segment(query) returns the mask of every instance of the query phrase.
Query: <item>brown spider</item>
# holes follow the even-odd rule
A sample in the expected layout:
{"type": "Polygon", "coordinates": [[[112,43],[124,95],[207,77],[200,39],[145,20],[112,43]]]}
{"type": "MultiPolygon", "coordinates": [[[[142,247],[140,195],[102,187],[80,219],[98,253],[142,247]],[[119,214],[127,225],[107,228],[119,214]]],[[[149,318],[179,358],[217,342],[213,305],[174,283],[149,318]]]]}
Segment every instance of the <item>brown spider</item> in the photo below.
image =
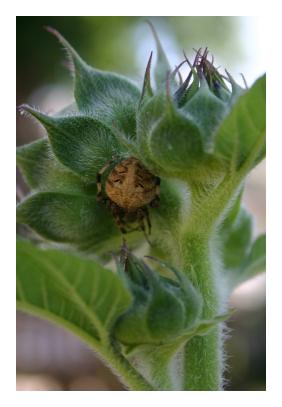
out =
{"type": "Polygon", "coordinates": [[[146,228],[144,219],[146,220],[148,229],[148,235],[151,231],[151,224],[147,205],[154,207],[158,206],[159,202],[160,184],[160,179],[147,170],[141,162],[136,157],[130,157],[119,162],[111,171],[107,177],[105,185],[106,198],[103,197],[102,190],[102,175],[110,166],[114,161],[113,159],[107,162],[97,174],[97,200],[106,203],[110,209],[117,225],[123,234],[136,230],[142,230],[147,238],[146,228]],[[138,223],[137,227],[129,229],[125,226],[130,223],[138,223]]]}

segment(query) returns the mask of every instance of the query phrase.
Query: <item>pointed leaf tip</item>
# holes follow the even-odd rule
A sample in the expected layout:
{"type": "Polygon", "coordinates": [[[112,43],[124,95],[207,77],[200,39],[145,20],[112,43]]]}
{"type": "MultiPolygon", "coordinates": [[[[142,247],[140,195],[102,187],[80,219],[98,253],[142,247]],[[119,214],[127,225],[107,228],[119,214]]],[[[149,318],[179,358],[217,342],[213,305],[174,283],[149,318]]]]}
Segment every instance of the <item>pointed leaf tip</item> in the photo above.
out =
{"type": "Polygon", "coordinates": [[[245,77],[244,79],[244,83],[246,87],[246,89],[243,88],[238,84],[237,83],[230,73],[225,69],[226,74],[231,85],[233,98],[234,101],[234,96],[236,100],[238,96],[242,95],[245,90],[248,89],[247,84],[246,86],[245,77]]]}
{"type": "MultiPolygon", "coordinates": [[[[168,60],[168,59],[164,51],[154,26],[153,25],[150,20],[146,20],[146,22],[149,26],[153,35],[156,44],[157,50],[157,61],[156,65],[154,69],[154,75],[156,83],[158,89],[162,89],[165,88],[167,71],[170,70],[170,66],[168,60]]],[[[173,81],[174,86],[177,86],[175,79],[173,81]]]]}
{"type": "Polygon", "coordinates": [[[51,117],[46,115],[38,110],[27,104],[23,104],[18,107],[20,114],[25,114],[36,119],[45,127],[49,125],[53,122],[54,119],[51,117]]]}
{"type": "Polygon", "coordinates": [[[70,67],[72,72],[76,69],[74,68],[78,69],[82,67],[87,67],[87,65],[72,46],[71,45],[57,30],[49,26],[45,26],[46,31],[50,33],[56,37],[63,46],[67,54],[67,56],[71,65],[70,67]]]}
{"type": "Polygon", "coordinates": [[[164,52],[159,38],[155,28],[153,24],[152,24],[150,20],[146,20],[146,22],[149,26],[154,37],[156,44],[158,53],[162,54],[163,52],[163,57],[167,58],[166,57],[164,54],[164,52]]]}
{"type": "Polygon", "coordinates": [[[151,73],[151,65],[153,53],[153,51],[151,51],[148,62],[146,68],[143,82],[143,86],[141,95],[140,102],[141,103],[146,95],[150,96],[149,97],[153,96],[153,90],[152,90],[150,77],[151,73]]]}
{"type": "Polygon", "coordinates": [[[74,95],[76,104],[79,111],[83,114],[97,118],[107,125],[112,126],[113,122],[116,122],[120,131],[122,131],[124,136],[134,136],[136,127],[135,118],[136,109],[140,96],[140,92],[138,88],[126,78],[110,72],[106,72],[93,68],[86,63],[64,37],[55,29],[47,27],[46,30],[55,36],[65,48],[70,61],[72,74],[74,78],[74,95]]]}

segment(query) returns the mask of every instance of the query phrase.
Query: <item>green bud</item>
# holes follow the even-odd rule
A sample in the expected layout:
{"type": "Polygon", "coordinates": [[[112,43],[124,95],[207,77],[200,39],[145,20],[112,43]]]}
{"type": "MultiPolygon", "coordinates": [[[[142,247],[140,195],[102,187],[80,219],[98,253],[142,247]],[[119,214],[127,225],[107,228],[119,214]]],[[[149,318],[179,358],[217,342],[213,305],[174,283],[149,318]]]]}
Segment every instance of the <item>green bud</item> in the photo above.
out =
{"type": "Polygon", "coordinates": [[[199,293],[185,276],[173,269],[166,269],[171,274],[171,278],[163,277],[156,271],[150,268],[146,263],[135,256],[125,248],[125,260],[122,264],[118,262],[118,270],[124,280],[132,293],[134,300],[132,305],[118,320],[114,329],[114,335],[120,342],[126,345],[155,344],[160,344],[175,340],[186,334],[196,326],[200,318],[202,309],[202,299],[199,293]]]}

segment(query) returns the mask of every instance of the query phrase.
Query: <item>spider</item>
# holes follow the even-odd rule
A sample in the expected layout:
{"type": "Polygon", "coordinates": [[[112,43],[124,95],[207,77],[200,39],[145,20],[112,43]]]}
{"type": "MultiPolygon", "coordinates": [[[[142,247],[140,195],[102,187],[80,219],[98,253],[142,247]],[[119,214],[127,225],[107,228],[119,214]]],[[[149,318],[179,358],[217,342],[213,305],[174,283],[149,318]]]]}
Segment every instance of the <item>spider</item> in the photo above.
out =
{"type": "Polygon", "coordinates": [[[149,215],[148,205],[155,207],[159,206],[160,182],[160,178],[154,176],[136,157],[129,157],[119,162],[110,172],[106,179],[105,186],[106,198],[103,197],[102,188],[102,176],[114,161],[114,159],[107,161],[97,175],[97,201],[106,203],[111,211],[116,223],[122,234],[137,230],[142,230],[147,238],[145,222],[146,221],[149,235],[151,232],[151,223],[149,215]],[[138,226],[134,228],[127,228],[127,224],[138,223],[138,226]]]}

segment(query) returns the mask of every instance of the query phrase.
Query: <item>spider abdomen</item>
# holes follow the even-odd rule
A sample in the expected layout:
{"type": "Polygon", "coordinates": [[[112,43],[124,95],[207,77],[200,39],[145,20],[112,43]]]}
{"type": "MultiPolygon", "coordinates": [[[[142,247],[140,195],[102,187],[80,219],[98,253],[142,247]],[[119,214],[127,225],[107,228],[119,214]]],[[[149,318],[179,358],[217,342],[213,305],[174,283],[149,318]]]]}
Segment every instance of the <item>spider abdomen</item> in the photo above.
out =
{"type": "Polygon", "coordinates": [[[116,165],[114,169],[110,173],[106,181],[106,192],[108,197],[120,207],[129,211],[133,211],[150,203],[156,197],[157,189],[156,177],[146,169],[138,159],[131,157],[132,158],[125,159],[116,165]]]}

